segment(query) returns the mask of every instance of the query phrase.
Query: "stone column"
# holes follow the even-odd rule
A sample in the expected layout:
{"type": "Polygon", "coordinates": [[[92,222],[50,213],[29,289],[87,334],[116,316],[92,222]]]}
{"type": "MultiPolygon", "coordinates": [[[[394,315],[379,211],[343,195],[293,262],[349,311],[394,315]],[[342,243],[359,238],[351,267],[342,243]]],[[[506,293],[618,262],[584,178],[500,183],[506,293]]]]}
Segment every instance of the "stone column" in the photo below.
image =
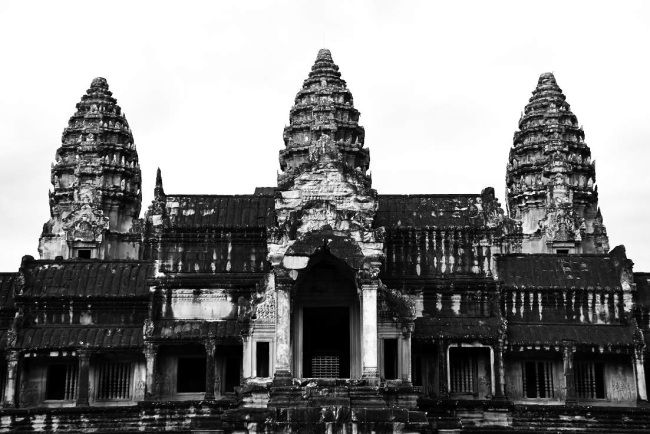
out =
{"type": "Polygon", "coordinates": [[[77,352],[79,361],[78,386],[78,391],[77,395],[76,406],[89,406],[89,366],[90,354],[88,350],[80,350],[77,352]]]}
{"type": "Polygon", "coordinates": [[[495,373],[495,393],[494,400],[507,400],[506,388],[505,383],[505,370],[504,357],[505,347],[503,339],[500,337],[496,346],[495,361],[494,371],[495,373]]]}
{"type": "Polygon", "coordinates": [[[146,360],[146,378],[145,399],[153,399],[157,396],[159,392],[156,388],[157,362],[158,345],[150,342],[145,342],[145,347],[144,352],[146,360]]]}
{"type": "Polygon", "coordinates": [[[402,352],[402,371],[401,379],[411,384],[412,380],[411,339],[414,328],[414,324],[407,324],[403,329],[403,335],[402,352]]]}
{"type": "Polygon", "coordinates": [[[253,376],[252,361],[252,340],[250,335],[242,333],[243,349],[242,365],[243,371],[243,378],[247,379],[253,376]]]}
{"type": "Polygon", "coordinates": [[[214,339],[208,339],[204,342],[206,353],[206,373],[205,400],[214,400],[215,396],[215,357],[216,343],[214,339]]]}
{"type": "Polygon", "coordinates": [[[569,405],[573,405],[577,404],[574,373],[574,343],[571,341],[564,341],[562,346],[563,350],[563,357],[564,371],[566,391],[565,404],[569,405]]]}
{"type": "Polygon", "coordinates": [[[638,395],[637,399],[643,401],[648,401],[647,395],[646,382],[645,376],[644,361],[644,357],[643,348],[635,348],[635,357],[634,357],[638,395]]]}
{"type": "Polygon", "coordinates": [[[276,277],[276,304],[277,308],[276,323],[276,341],[275,364],[274,383],[291,384],[291,363],[292,359],[291,354],[290,336],[291,324],[291,309],[290,302],[292,281],[288,278],[282,278],[276,277]]]}
{"type": "Polygon", "coordinates": [[[375,281],[368,281],[361,284],[362,290],[362,355],[362,377],[370,379],[378,379],[378,353],[377,342],[378,338],[377,333],[377,295],[378,283],[375,281]]]}
{"type": "Polygon", "coordinates": [[[7,371],[6,383],[4,393],[4,407],[16,407],[16,391],[18,368],[19,354],[17,350],[9,350],[6,355],[7,371]]]}
{"type": "Polygon", "coordinates": [[[449,397],[448,373],[447,352],[447,342],[442,339],[438,341],[438,345],[439,379],[439,398],[445,398],[449,397]]]}

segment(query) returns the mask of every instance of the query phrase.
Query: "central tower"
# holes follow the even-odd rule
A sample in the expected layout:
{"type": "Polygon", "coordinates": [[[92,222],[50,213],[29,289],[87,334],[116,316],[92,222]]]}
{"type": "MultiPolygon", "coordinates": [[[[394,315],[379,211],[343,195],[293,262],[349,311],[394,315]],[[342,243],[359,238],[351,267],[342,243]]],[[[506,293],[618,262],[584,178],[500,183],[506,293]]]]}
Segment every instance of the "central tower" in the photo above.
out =
{"type": "Polygon", "coordinates": [[[290,124],[284,130],[285,149],[280,151],[280,172],[275,200],[276,229],[271,230],[268,241],[269,260],[273,267],[278,304],[276,372],[288,377],[315,376],[324,360],[338,360],[328,375],[358,378],[362,376],[375,378],[377,374],[377,293],[379,269],[383,259],[382,228],[372,228],[377,206],[377,193],[372,188],[369,174],[369,151],[364,147],[364,129],[358,124],[359,111],[354,108],[352,97],[328,49],[319,50],[316,61],[296,98],[290,113],[290,124]],[[325,322],[314,320],[314,309],[317,305],[319,311],[324,309],[339,318],[337,333],[350,336],[345,345],[316,345],[308,336],[320,336],[325,322]],[[325,274],[328,279],[314,279],[325,274]],[[314,285],[315,281],[330,283],[314,285]]]}

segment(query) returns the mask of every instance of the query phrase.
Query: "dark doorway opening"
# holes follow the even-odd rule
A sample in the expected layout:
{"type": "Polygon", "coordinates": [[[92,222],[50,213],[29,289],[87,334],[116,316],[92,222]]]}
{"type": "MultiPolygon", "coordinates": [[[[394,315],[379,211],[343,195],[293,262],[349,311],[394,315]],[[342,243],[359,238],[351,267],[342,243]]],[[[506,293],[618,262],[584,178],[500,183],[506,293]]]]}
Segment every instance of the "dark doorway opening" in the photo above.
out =
{"type": "Polygon", "coordinates": [[[269,377],[269,361],[270,347],[269,342],[257,342],[256,353],[256,359],[257,377],[269,377]]]}
{"type": "Polygon", "coordinates": [[[61,364],[53,364],[48,367],[46,386],[46,400],[64,400],[66,397],[66,389],[67,365],[61,364]]]}
{"type": "Polygon", "coordinates": [[[305,377],[322,378],[350,378],[350,328],[349,307],[304,307],[303,312],[303,368],[305,377]]]}
{"type": "Polygon", "coordinates": [[[177,382],[177,393],[200,393],[205,392],[206,378],[206,357],[179,357],[178,361],[177,382]]]}
{"type": "Polygon", "coordinates": [[[398,339],[384,339],[384,379],[398,379],[398,339]]]}

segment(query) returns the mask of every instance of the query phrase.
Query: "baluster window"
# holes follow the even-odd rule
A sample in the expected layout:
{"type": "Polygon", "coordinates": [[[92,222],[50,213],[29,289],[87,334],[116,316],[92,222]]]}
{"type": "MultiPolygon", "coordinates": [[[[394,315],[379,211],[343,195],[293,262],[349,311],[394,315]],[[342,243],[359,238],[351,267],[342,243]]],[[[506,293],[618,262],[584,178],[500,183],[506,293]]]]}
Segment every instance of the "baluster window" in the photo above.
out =
{"type": "Polygon", "coordinates": [[[449,362],[450,376],[450,391],[453,393],[468,393],[475,394],[477,391],[476,377],[477,379],[477,357],[471,349],[459,348],[450,348],[449,362]]]}
{"type": "Polygon", "coordinates": [[[575,367],[575,376],[576,394],[579,399],[605,399],[604,368],[603,363],[585,362],[576,362],[575,367]]]}
{"type": "Polygon", "coordinates": [[[132,363],[128,362],[103,362],[98,364],[97,369],[97,400],[130,400],[132,388],[132,363]]]}
{"type": "Polygon", "coordinates": [[[553,369],[553,363],[546,361],[535,361],[533,362],[524,362],[523,371],[523,386],[525,397],[530,398],[554,398],[554,392],[553,369]]]}

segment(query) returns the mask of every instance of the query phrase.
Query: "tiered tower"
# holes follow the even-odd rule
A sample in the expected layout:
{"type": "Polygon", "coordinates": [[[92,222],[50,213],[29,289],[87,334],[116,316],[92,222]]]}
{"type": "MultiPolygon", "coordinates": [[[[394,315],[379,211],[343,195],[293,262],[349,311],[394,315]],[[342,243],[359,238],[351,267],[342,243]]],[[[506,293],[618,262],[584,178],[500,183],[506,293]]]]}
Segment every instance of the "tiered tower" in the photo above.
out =
{"type": "Polygon", "coordinates": [[[285,149],[280,152],[280,165],[284,173],[279,178],[280,189],[284,186],[314,160],[313,152],[325,152],[324,143],[332,146],[327,151],[348,169],[365,174],[368,169],[370,159],[368,150],[363,147],[365,135],[364,129],[358,123],[360,112],[354,108],[352,95],[341,76],[339,68],[333,61],[329,50],[323,48],[318,54],[316,61],[302,87],[296,96],[295,103],[290,112],[290,125],[285,127],[284,134],[285,149]]]}
{"type": "Polygon", "coordinates": [[[42,259],[50,259],[58,256],[107,259],[138,258],[140,237],[138,220],[141,204],[141,174],[132,134],[123,112],[117,103],[104,78],[96,78],[76,106],[77,110],[63,131],[61,147],[56,152],[56,161],[51,168],[51,181],[55,189],[50,194],[51,219],[45,224],[39,244],[39,252],[42,259]]]}
{"type": "Polygon", "coordinates": [[[515,133],[507,167],[506,184],[510,217],[521,222],[523,232],[522,253],[600,253],[609,251],[608,239],[597,202],[598,195],[595,185],[595,164],[591,160],[591,152],[584,140],[584,133],[552,73],[543,73],[540,78],[519,122],[519,130],[515,133]]]}

